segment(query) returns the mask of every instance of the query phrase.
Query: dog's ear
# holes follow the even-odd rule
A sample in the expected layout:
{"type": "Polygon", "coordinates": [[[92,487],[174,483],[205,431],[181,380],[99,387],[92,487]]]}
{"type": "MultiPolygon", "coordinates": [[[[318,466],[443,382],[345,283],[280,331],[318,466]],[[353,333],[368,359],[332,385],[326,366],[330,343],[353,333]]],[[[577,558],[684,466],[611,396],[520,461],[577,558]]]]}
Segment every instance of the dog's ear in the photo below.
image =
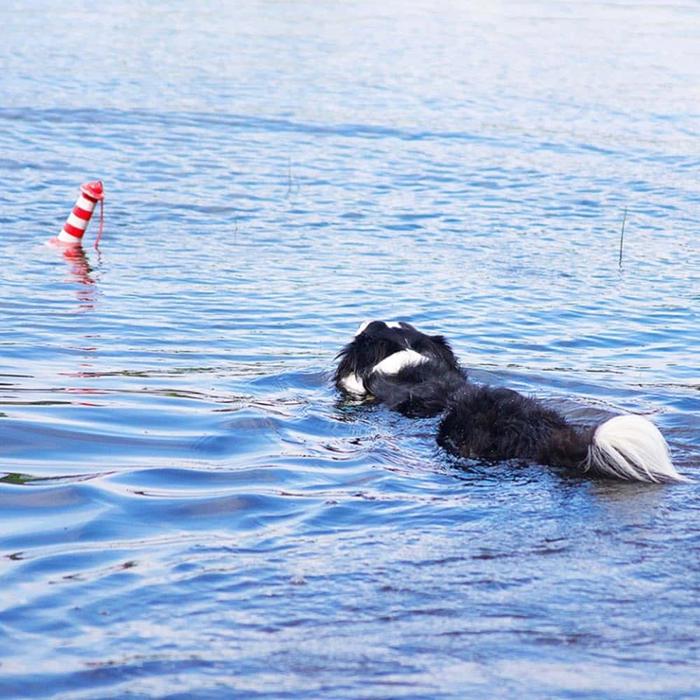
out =
{"type": "Polygon", "coordinates": [[[454,369],[459,369],[459,364],[456,357],[453,352],[448,341],[441,335],[430,336],[420,333],[417,338],[412,339],[411,346],[414,350],[422,354],[433,357],[445,363],[450,367],[454,369]]]}
{"type": "Polygon", "coordinates": [[[336,359],[340,360],[336,373],[336,383],[348,374],[355,374],[361,378],[365,378],[377,364],[391,355],[404,349],[403,345],[390,337],[382,337],[364,332],[343,348],[336,359]]]}
{"type": "Polygon", "coordinates": [[[444,335],[431,335],[430,338],[434,343],[444,350],[450,353],[450,355],[454,355],[451,347],[444,335]]]}
{"type": "Polygon", "coordinates": [[[458,361],[448,341],[441,335],[431,336],[431,339],[435,345],[436,352],[447,364],[456,369],[459,367],[458,361]]]}

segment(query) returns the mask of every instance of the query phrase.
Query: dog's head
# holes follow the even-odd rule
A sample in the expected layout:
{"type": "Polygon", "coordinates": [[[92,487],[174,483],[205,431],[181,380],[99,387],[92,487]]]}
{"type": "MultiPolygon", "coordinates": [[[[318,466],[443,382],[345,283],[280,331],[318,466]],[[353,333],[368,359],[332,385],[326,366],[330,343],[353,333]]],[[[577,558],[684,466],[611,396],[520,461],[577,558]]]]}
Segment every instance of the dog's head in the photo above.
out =
{"type": "Polygon", "coordinates": [[[409,363],[415,364],[431,358],[446,363],[450,368],[458,369],[458,363],[447,341],[440,335],[431,336],[424,334],[408,323],[400,322],[369,321],[362,324],[351,342],[345,346],[337,356],[339,362],[334,378],[337,387],[349,393],[361,396],[366,394],[365,381],[372,372],[387,367],[387,362],[379,369],[379,364],[396,353],[403,353],[395,371],[409,363]]]}

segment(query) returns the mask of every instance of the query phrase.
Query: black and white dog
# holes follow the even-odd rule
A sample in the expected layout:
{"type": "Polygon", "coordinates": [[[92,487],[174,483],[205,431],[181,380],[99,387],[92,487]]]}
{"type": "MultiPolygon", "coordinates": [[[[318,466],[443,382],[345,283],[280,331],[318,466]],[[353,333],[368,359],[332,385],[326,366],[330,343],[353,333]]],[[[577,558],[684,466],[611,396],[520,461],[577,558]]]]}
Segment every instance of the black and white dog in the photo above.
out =
{"type": "Polygon", "coordinates": [[[671,461],[665,440],[653,423],[638,415],[620,415],[588,429],[573,426],[565,418],[536,400],[508,389],[472,384],[459,364],[448,342],[440,335],[426,335],[407,323],[374,321],[363,323],[351,342],[340,351],[334,381],[339,390],[355,398],[373,399],[409,416],[429,417],[444,412],[436,440],[447,451],[460,457],[488,461],[520,459],[606,477],[656,483],[688,480],[677,472],[671,461]]]}

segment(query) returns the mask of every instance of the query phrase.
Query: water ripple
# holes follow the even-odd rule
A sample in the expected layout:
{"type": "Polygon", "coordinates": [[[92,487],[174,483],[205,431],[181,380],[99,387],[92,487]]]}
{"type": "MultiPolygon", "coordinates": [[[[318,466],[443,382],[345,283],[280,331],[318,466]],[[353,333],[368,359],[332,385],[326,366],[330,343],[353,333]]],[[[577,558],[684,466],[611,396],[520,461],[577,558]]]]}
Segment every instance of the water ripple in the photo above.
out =
{"type": "Polygon", "coordinates": [[[403,318],[448,337],[474,379],[535,394],[582,426],[623,410],[650,415],[666,435],[679,470],[697,477],[700,460],[700,379],[697,372],[700,273],[697,102],[700,26],[693,2],[562,4],[544,1],[430,9],[427,4],[225,3],[96,6],[40,2],[32,13],[12,0],[5,15],[0,146],[3,292],[0,331],[0,563],[4,595],[0,611],[0,694],[4,697],[230,697],[419,698],[505,697],[691,697],[698,686],[698,497],[694,484],[670,488],[593,481],[532,465],[464,463],[442,454],[434,440],[437,420],[412,420],[337,397],[329,382],[336,352],[365,318],[403,318]],[[105,229],[98,251],[92,221],[83,253],[66,253],[44,244],[59,231],[84,180],[105,180],[105,229]],[[620,228],[627,210],[623,256],[619,265],[620,228]]]}

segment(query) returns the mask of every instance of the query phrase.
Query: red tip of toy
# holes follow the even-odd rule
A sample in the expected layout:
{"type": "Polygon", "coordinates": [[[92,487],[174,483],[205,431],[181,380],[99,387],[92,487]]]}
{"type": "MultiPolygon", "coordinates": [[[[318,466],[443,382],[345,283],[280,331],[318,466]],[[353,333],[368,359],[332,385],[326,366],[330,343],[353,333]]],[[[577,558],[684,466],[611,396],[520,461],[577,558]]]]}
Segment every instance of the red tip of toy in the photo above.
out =
{"type": "Polygon", "coordinates": [[[82,193],[91,198],[98,201],[102,200],[104,197],[104,191],[103,184],[101,180],[97,180],[83,184],[80,189],[82,193]]]}

